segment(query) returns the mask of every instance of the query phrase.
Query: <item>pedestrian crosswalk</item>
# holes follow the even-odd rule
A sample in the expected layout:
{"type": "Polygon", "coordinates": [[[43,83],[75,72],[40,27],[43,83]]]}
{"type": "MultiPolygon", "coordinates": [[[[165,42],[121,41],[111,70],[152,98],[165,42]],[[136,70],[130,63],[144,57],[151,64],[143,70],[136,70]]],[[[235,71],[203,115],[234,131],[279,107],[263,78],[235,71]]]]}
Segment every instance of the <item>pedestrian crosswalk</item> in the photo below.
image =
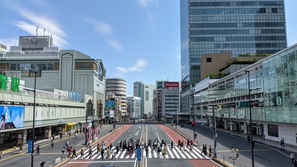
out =
{"type": "MultiPolygon", "coordinates": [[[[201,152],[197,147],[193,147],[193,149],[189,151],[189,148],[185,147],[180,149],[176,145],[172,148],[169,147],[171,146],[166,146],[167,150],[167,153],[163,156],[161,151],[159,154],[156,150],[152,150],[149,146],[148,149],[148,153],[146,153],[145,149],[142,149],[142,156],[146,156],[148,158],[152,158],[171,159],[209,159],[209,157],[208,157],[201,153],[201,152]]],[[[104,152],[104,159],[112,159],[113,154],[115,159],[134,159],[136,158],[136,154],[135,150],[132,155],[128,155],[127,150],[120,150],[116,155],[115,152],[115,147],[112,147],[111,152],[112,152],[110,156],[108,158],[107,155],[107,151],[104,152]]],[[[103,159],[100,153],[101,152],[97,153],[97,148],[95,147],[93,148],[92,149],[92,155],[89,155],[89,149],[85,149],[83,156],[79,155],[75,158],[73,159],[103,159]]]]}

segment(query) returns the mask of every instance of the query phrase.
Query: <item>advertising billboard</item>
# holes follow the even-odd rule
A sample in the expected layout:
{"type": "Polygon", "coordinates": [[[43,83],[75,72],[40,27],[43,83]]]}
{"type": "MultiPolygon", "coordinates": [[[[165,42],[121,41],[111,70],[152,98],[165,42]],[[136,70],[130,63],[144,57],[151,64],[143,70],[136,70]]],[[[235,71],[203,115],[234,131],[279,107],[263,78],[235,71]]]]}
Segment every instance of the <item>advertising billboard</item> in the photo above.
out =
{"type": "Polygon", "coordinates": [[[0,128],[2,130],[6,129],[21,128],[23,127],[24,117],[24,106],[0,106],[0,113],[1,117],[0,128]]]}
{"type": "Polygon", "coordinates": [[[164,88],[179,88],[179,82],[164,82],[164,88]]]}

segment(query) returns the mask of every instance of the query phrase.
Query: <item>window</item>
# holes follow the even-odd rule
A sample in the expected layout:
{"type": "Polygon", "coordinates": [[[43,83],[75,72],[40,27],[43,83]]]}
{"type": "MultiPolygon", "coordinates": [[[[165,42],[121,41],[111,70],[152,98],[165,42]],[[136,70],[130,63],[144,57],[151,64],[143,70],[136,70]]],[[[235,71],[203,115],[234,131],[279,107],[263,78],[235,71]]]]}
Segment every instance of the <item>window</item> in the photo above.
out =
{"type": "Polygon", "coordinates": [[[272,9],[272,13],[277,13],[277,8],[272,8],[271,11],[272,9]]]}
{"type": "Polygon", "coordinates": [[[268,127],[268,135],[270,136],[279,137],[278,130],[278,125],[269,124],[267,125],[268,127]]]}
{"type": "Polygon", "coordinates": [[[212,62],[212,58],[206,58],[206,62],[212,62]]]}
{"type": "Polygon", "coordinates": [[[266,13],[266,9],[264,8],[260,8],[258,12],[259,13],[266,13]]]}

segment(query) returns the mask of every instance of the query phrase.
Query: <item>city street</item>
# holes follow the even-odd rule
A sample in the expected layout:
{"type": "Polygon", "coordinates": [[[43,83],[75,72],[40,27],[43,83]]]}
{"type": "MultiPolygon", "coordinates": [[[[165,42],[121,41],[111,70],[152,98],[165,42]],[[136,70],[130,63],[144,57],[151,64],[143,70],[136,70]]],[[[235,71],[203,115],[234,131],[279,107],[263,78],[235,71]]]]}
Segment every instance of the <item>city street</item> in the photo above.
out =
{"type": "MultiPolygon", "coordinates": [[[[160,167],[179,166],[187,167],[206,166],[215,167],[222,166],[211,160],[212,157],[205,156],[201,152],[202,144],[212,145],[213,148],[212,130],[206,126],[196,125],[195,129],[198,134],[197,144],[199,145],[194,147],[192,152],[186,146],[184,150],[177,147],[178,140],[183,141],[185,146],[187,143],[186,138],[191,138],[193,135],[192,125],[186,124],[182,127],[178,124],[177,129],[179,134],[175,132],[176,126],[160,124],[150,124],[146,123],[142,124],[133,124],[117,125],[117,129],[113,132],[109,133],[113,125],[103,125],[99,138],[92,146],[93,153],[91,157],[88,154],[88,149],[84,144],[84,133],[80,134],[77,138],[64,136],[61,141],[57,135],[53,149],[50,145],[50,140],[36,142],[41,146],[41,155],[34,155],[34,166],[39,166],[42,161],[46,161],[45,166],[49,166],[53,165],[56,158],[63,157],[62,161],[67,159],[67,152],[64,156],[61,151],[63,146],[65,146],[65,141],[69,140],[71,146],[76,149],[77,156],[69,160],[64,166],[67,167],[80,166],[89,167],[107,164],[124,167],[129,167],[133,166],[137,163],[135,150],[132,155],[128,155],[126,150],[121,150],[115,155],[115,159],[109,158],[102,159],[101,155],[97,153],[96,144],[104,142],[106,148],[112,144],[112,150],[114,151],[119,142],[124,140],[129,141],[132,137],[136,142],[137,140],[148,143],[149,138],[152,142],[155,140],[166,141],[167,154],[163,156],[156,151],[152,151],[152,149],[148,147],[148,154],[142,147],[141,158],[147,167],[156,166],[160,167]],[[84,153],[83,158],[80,154],[80,148],[84,148],[84,153]],[[172,140],[174,144],[173,149],[169,148],[172,140]]],[[[251,145],[245,138],[238,135],[233,135],[225,132],[219,129],[217,132],[218,135],[217,140],[217,156],[220,161],[230,166],[234,166],[244,167],[251,166],[251,145]],[[236,160],[229,158],[231,146],[239,148],[240,157],[236,160]]],[[[288,166],[292,165],[288,156],[289,152],[272,146],[257,142],[255,146],[255,166],[260,167],[269,166],[273,167],[282,166],[288,166]]],[[[15,151],[4,155],[0,166],[17,167],[30,166],[31,158],[31,154],[27,153],[26,147],[23,152],[15,151]]],[[[105,152],[104,157],[107,156],[105,152]]]]}
{"type": "MultiPolygon", "coordinates": [[[[179,166],[191,167],[202,166],[216,167],[221,166],[212,161],[206,156],[202,155],[198,148],[194,147],[192,151],[185,147],[185,149],[179,149],[176,145],[179,140],[183,141],[185,146],[187,143],[185,139],[174,132],[173,130],[162,124],[133,124],[131,125],[124,125],[119,132],[111,134],[99,140],[99,144],[104,140],[106,148],[111,142],[113,146],[112,151],[114,151],[117,144],[121,141],[128,140],[132,138],[137,141],[142,139],[147,142],[149,139],[153,142],[155,140],[166,141],[167,154],[163,156],[156,151],[149,147],[148,150],[148,154],[142,147],[141,155],[141,159],[146,158],[145,166],[156,166],[160,167],[179,166]],[[174,146],[171,150],[170,145],[171,141],[174,141],[174,146]]],[[[81,166],[97,166],[94,164],[107,164],[117,166],[117,165],[130,167],[135,165],[136,161],[136,154],[134,151],[132,155],[128,155],[126,150],[120,150],[118,154],[115,155],[115,159],[110,158],[106,159],[107,158],[102,159],[101,155],[96,153],[97,148],[93,146],[93,152],[92,156],[88,156],[88,150],[86,150],[83,157],[79,156],[68,163],[64,167],[81,166]]],[[[106,155],[104,153],[104,158],[106,155]]]]}
{"type": "MultiPolygon", "coordinates": [[[[217,138],[217,153],[218,158],[222,161],[228,162],[229,165],[233,165],[241,167],[247,167],[251,166],[252,161],[251,152],[251,143],[247,142],[247,139],[243,136],[227,133],[222,130],[218,129],[217,132],[218,137],[217,138]],[[232,145],[234,147],[238,147],[240,156],[237,160],[234,160],[229,157],[231,153],[231,149],[232,145]]],[[[257,167],[267,167],[292,166],[291,161],[289,157],[290,152],[288,150],[280,149],[278,146],[279,144],[276,146],[265,144],[263,140],[255,143],[254,157],[255,165],[257,167]]],[[[198,134],[198,144],[201,150],[202,144],[207,144],[207,146],[212,145],[213,148],[214,143],[212,139],[212,130],[207,126],[196,125],[195,129],[198,134]]],[[[178,125],[178,131],[182,132],[186,136],[193,137],[193,130],[192,125],[188,124],[184,124],[184,128],[178,125]]],[[[168,126],[172,126],[169,123],[168,126]]],[[[172,127],[175,129],[175,126],[172,127]]]]}

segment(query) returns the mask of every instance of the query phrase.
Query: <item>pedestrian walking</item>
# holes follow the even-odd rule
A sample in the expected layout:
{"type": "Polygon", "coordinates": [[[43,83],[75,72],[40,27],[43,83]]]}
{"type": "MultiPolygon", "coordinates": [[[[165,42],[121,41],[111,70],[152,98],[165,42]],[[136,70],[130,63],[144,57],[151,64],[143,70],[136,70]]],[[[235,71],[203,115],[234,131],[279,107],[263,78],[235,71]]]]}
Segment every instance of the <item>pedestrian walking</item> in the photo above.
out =
{"type": "Polygon", "coordinates": [[[2,159],[2,151],[0,151],[0,159],[2,159]]]}
{"type": "Polygon", "coordinates": [[[291,152],[290,155],[291,161],[294,166],[295,160],[295,156],[293,152],[291,152]]]}
{"type": "Polygon", "coordinates": [[[236,155],[236,159],[240,158],[239,157],[239,150],[237,146],[235,150],[236,155]]]}
{"type": "Polygon", "coordinates": [[[284,147],[285,149],[285,145],[284,138],[282,138],[280,142],[281,147],[284,147]]]}
{"type": "Polygon", "coordinates": [[[251,139],[249,135],[247,136],[247,140],[249,143],[251,139]]]}
{"type": "Polygon", "coordinates": [[[209,157],[213,156],[212,155],[212,148],[210,144],[209,146],[209,157]]]}
{"type": "Polygon", "coordinates": [[[162,151],[162,155],[165,156],[167,153],[167,148],[165,146],[162,151]]]}
{"type": "Polygon", "coordinates": [[[62,133],[60,133],[60,141],[62,138],[62,133]]]}
{"type": "Polygon", "coordinates": [[[171,149],[173,149],[173,145],[174,145],[173,141],[171,141],[171,149]]]}
{"type": "Polygon", "coordinates": [[[101,149],[101,156],[103,160],[104,158],[104,149],[101,149]]]}
{"type": "Polygon", "coordinates": [[[89,156],[91,159],[92,155],[92,148],[93,147],[89,146],[89,156]]]}
{"type": "Polygon", "coordinates": [[[13,149],[16,150],[17,144],[18,143],[14,142],[14,146],[13,149]]]}
{"type": "Polygon", "coordinates": [[[66,150],[64,146],[62,149],[62,154],[64,155],[66,150]]]}
{"type": "Polygon", "coordinates": [[[69,147],[69,141],[68,139],[65,143],[66,148],[68,149],[69,147]]]}
{"type": "Polygon", "coordinates": [[[82,148],[80,152],[81,158],[82,160],[84,155],[84,150],[82,148]]]}
{"type": "Polygon", "coordinates": [[[70,159],[72,151],[72,147],[69,147],[68,150],[68,156],[70,159]]]}
{"type": "Polygon", "coordinates": [[[71,158],[75,157],[73,156],[77,157],[76,153],[76,149],[74,148],[72,152],[72,157],[71,158]]]}
{"type": "Polygon", "coordinates": [[[229,157],[230,158],[234,159],[235,150],[233,146],[231,148],[231,153],[229,157]]]}
{"type": "Polygon", "coordinates": [[[51,148],[54,148],[54,140],[52,138],[51,143],[51,148]]]}
{"type": "Polygon", "coordinates": [[[36,156],[37,154],[40,155],[40,146],[38,144],[36,150],[36,156]]]}
{"type": "Polygon", "coordinates": [[[41,161],[40,167],[44,167],[44,166],[46,162],[44,160],[42,163],[41,161]]]}

